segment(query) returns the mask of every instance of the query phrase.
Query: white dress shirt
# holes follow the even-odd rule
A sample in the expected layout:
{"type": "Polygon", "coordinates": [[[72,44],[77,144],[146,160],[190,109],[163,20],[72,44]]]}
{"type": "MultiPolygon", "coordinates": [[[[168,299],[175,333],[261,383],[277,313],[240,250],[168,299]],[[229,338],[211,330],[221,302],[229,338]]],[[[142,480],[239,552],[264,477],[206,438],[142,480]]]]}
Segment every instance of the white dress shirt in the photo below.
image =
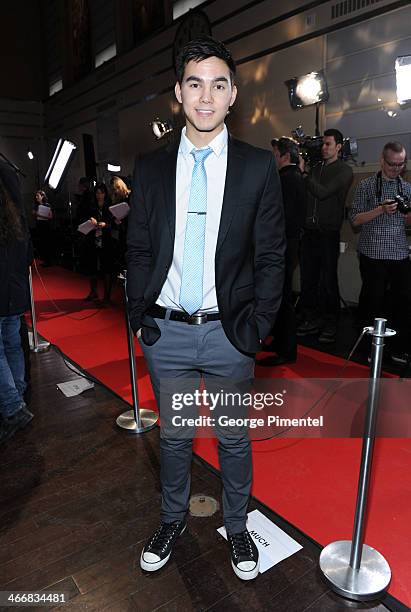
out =
{"type": "MultiPolygon", "coordinates": [[[[205,166],[207,177],[207,207],[204,264],[203,283],[203,304],[200,312],[218,312],[218,307],[215,286],[215,253],[220,221],[225,185],[227,162],[227,149],[228,135],[226,125],[223,130],[207,145],[213,151],[205,160],[205,166]]],[[[176,219],[174,249],[172,263],[156,304],[175,310],[182,310],[179,301],[182,272],[186,224],[194,160],[191,151],[196,148],[186,136],[186,127],[182,131],[177,160],[176,179],[176,219]]]]}

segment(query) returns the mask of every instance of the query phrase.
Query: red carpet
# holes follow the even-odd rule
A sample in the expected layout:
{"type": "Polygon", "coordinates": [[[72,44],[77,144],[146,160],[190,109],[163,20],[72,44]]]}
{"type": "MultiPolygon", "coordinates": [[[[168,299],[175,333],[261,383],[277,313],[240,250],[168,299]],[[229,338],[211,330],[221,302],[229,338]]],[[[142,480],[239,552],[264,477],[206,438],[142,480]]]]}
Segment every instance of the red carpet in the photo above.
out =
{"type": "MultiPolygon", "coordinates": [[[[253,443],[254,475],[253,495],[323,546],[334,540],[351,539],[361,448],[361,439],[276,439],[269,441],[253,443]]],[[[59,268],[49,268],[40,272],[49,296],[55,301],[55,306],[51,302],[35,272],[33,280],[39,333],[58,346],[68,356],[125,399],[131,402],[125,329],[120,287],[116,289],[113,307],[97,309],[81,300],[88,292],[87,280],[75,274],[59,268]]],[[[411,606],[411,564],[410,560],[411,538],[411,439],[377,439],[375,448],[373,478],[365,542],[383,554],[390,564],[393,576],[389,592],[405,604],[411,606]]],[[[275,376],[287,378],[310,377],[319,378],[338,377],[343,363],[341,359],[300,346],[298,362],[289,367],[276,368],[275,376]]],[[[152,392],[141,351],[136,343],[140,401],[141,406],[155,408],[152,392]]],[[[195,451],[211,464],[218,467],[214,440],[200,439],[195,444],[195,451]]],[[[344,372],[345,377],[367,378],[369,370],[356,364],[351,364],[344,372]]],[[[256,368],[256,375],[266,378],[274,375],[274,370],[256,368]]]]}

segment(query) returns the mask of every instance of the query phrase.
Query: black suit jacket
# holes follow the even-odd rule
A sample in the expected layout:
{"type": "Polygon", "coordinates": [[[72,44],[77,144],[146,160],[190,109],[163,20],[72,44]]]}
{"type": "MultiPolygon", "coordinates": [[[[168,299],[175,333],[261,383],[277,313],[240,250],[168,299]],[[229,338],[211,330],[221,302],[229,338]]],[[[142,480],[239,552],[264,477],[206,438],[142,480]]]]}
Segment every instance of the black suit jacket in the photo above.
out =
{"type": "MultiPolygon", "coordinates": [[[[223,328],[228,338],[236,348],[245,353],[255,353],[260,349],[260,341],[270,333],[281,300],[284,268],[285,234],[280,182],[273,154],[229,137],[225,188],[215,258],[216,295],[223,328]]],[[[153,318],[146,311],[157,301],[173,259],[176,209],[176,169],[178,144],[144,156],[136,161],[131,208],[129,217],[127,262],[128,266],[127,281],[130,321],[134,333],[141,327],[143,340],[148,345],[154,344],[159,337],[160,331],[153,318]]]]}

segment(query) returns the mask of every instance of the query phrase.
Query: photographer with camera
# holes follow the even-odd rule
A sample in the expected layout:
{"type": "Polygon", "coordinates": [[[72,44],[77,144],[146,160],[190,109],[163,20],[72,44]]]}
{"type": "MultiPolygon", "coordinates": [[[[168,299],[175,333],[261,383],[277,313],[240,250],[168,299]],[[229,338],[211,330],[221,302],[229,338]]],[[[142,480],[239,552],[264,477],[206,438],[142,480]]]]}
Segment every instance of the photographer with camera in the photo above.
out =
{"type": "Polygon", "coordinates": [[[360,181],[356,191],[350,217],[353,227],[361,227],[358,247],[362,285],[359,303],[359,311],[362,324],[371,326],[375,317],[385,317],[387,290],[390,286],[392,299],[393,325],[398,334],[391,342],[393,349],[391,356],[396,363],[407,363],[406,353],[411,351],[411,264],[405,228],[406,224],[411,224],[411,185],[401,177],[406,165],[406,151],[401,142],[389,142],[384,146],[381,158],[381,170],[375,175],[360,181]]]}
{"type": "Polygon", "coordinates": [[[325,343],[335,342],[340,299],[339,295],[337,267],[339,254],[340,230],[343,221],[346,196],[351,185],[353,174],[351,167],[340,159],[339,155],[343,145],[343,136],[339,130],[329,129],[324,132],[321,151],[322,161],[311,169],[306,180],[307,196],[307,212],[301,246],[300,266],[301,270],[301,295],[300,304],[302,321],[297,330],[297,335],[302,336],[320,333],[319,341],[325,343]]]}
{"type": "Polygon", "coordinates": [[[285,275],[281,305],[272,332],[273,340],[270,345],[265,345],[265,350],[276,352],[277,356],[270,356],[257,362],[262,366],[275,366],[295,362],[297,357],[296,316],[292,293],[292,284],[294,272],[298,263],[299,245],[306,212],[306,200],[305,183],[300,166],[300,155],[298,142],[290,138],[282,137],[278,139],[273,139],[271,143],[279,172],[281,184],[285,217],[287,243],[285,257],[285,275]]]}

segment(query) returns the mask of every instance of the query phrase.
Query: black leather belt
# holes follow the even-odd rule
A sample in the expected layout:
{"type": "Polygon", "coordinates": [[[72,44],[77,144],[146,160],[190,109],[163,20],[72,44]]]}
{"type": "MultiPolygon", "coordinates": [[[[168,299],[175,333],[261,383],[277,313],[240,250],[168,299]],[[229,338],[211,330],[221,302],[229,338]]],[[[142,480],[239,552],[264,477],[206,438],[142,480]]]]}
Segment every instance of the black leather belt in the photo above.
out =
{"type": "MultiPolygon", "coordinates": [[[[183,311],[171,310],[169,319],[175,321],[183,322],[192,325],[200,325],[212,321],[220,320],[220,313],[195,313],[191,315],[188,314],[183,311]]],[[[149,315],[155,318],[165,319],[167,311],[167,309],[155,304],[147,311],[149,315]]]]}

